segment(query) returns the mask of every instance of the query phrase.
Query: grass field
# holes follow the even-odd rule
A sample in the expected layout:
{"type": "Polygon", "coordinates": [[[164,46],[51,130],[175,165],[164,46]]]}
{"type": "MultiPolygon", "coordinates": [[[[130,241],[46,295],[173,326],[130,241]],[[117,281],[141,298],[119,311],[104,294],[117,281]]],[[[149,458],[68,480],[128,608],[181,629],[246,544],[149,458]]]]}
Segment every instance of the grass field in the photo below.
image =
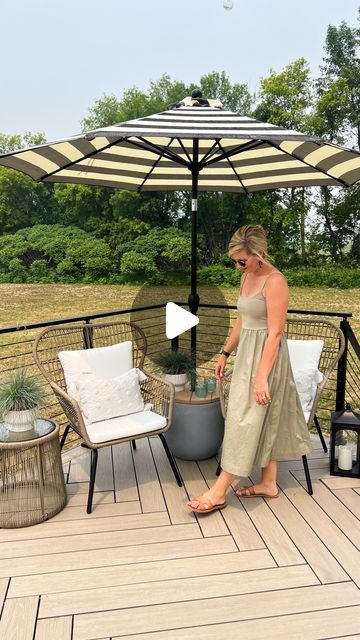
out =
{"type": "MultiPolygon", "coordinates": [[[[189,289],[185,287],[151,287],[143,289],[139,296],[140,286],[107,285],[70,285],[36,284],[32,285],[12,284],[0,284],[0,327],[14,326],[75,316],[129,308],[145,303],[154,304],[158,302],[177,301],[186,301],[189,289]]],[[[349,312],[353,314],[351,323],[355,332],[360,335],[360,289],[324,289],[290,288],[290,309],[311,310],[340,312],[349,312]]],[[[218,302],[223,298],[225,302],[232,305],[236,303],[238,288],[224,288],[219,291],[214,288],[199,287],[201,302],[218,302]]]]}

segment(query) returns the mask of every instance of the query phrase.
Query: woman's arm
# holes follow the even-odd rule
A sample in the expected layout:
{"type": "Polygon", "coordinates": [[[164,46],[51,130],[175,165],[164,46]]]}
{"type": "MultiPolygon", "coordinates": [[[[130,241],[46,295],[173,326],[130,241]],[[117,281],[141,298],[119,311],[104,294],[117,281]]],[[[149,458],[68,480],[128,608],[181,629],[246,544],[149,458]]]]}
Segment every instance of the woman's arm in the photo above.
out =
{"type": "MultiPolygon", "coordinates": [[[[230,353],[233,351],[238,344],[242,325],[242,318],[240,313],[239,313],[228,338],[224,346],[224,350],[230,353]]],[[[223,376],[223,372],[225,368],[227,361],[227,357],[221,354],[215,368],[215,372],[217,379],[221,379],[223,376]]]]}
{"type": "Polygon", "coordinates": [[[242,317],[240,313],[236,319],[232,329],[228,338],[224,346],[224,350],[230,353],[233,351],[238,344],[242,325],[242,317]]]}
{"type": "Polygon", "coordinates": [[[285,278],[279,273],[271,276],[266,284],[264,293],[266,300],[268,323],[268,336],[265,343],[254,386],[254,394],[256,401],[262,404],[266,404],[271,401],[268,386],[268,378],[277,355],[282,334],[283,334],[288,306],[288,287],[285,278]]]}

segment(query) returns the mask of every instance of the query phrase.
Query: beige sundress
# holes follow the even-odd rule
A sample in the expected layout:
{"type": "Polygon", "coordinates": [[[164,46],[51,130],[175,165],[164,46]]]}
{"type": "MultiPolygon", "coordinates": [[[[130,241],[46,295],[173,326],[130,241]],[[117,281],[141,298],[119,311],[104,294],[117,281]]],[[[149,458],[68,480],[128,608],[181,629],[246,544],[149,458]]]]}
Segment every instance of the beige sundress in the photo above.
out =
{"type": "Polygon", "coordinates": [[[269,388],[272,402],[265,406],[257,404],[253,396],[253,388],[268,332],[266,302],[262,292],[266,283],[266,279],[261,291],[253,296],[245,297],[240,294],[237,307],[242,317],[242,325],[230,388],[221,462],[222,469],[235,475],[245,477],[250,474],[253,466],[266,467],[270,461],[299,457],[309,452],[312,447],[308,430],[294,381],[288,353],[286,338],[282,336],[278,353],[269,377],[269,388]]]}

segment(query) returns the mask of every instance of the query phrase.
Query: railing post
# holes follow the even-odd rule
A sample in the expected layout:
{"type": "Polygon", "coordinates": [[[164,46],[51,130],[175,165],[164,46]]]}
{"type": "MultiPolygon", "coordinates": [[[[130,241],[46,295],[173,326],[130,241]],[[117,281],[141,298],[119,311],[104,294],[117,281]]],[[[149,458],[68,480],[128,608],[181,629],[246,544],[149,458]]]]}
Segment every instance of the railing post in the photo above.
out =
{"type": "Polygon", "coordinates": [[[344,351],[338,363],[337,372],[336,400],[336,411],[342,411],[345,407],[346,374],[347,370],[348,341],[349,337],[349,325],[347,317],[343,317],[340,323],[340,328],[344,335],[345,341],[345,346],[344,351]]]}
{"type": "Polygon", "coordinates": [[[84,348],[87,349],[91,349],[93,346],[93,330],[91,324],[91,319],[86,317],[85,322],[87,326],[83,328],[83,334],[84,348]]]}

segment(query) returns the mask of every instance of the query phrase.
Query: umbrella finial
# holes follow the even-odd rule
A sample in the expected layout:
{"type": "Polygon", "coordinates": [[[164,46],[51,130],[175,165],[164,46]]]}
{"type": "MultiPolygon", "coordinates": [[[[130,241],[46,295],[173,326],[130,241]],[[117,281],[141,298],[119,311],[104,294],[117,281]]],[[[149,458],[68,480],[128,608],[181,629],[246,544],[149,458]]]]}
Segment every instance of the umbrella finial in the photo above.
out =
{"type": "Polygon", "coordinates": [[[210,100],[202,98],[202,94],[201,89],[197,88],[192,91],[191,96],[187,96],[182,100],[176,103],[174,103],[168,106],[168,109],[172,110],[181,107],[210,107],[217,108],[221,109],[223,105],[218,99],[214,100],[210,100]]]}

